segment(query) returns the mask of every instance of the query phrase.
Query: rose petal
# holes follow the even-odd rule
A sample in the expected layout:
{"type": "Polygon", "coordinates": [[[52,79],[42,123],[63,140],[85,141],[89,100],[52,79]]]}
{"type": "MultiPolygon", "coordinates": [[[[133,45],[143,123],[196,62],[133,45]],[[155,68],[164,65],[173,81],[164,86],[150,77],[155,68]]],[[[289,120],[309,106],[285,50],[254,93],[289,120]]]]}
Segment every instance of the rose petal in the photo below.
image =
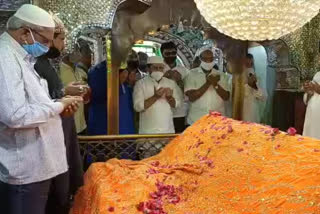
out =
{"type": "Polygon", "coordinates": [[[295,136],[297,132],[295,128],[292,127],[287,130],[288,135],[293,136],[295,136]]]}
{"type": "Polygon", "coordinates": [[[245,150],[242,148],[238,148],[237,151],[239,152],[243,152],[245,150]]]}

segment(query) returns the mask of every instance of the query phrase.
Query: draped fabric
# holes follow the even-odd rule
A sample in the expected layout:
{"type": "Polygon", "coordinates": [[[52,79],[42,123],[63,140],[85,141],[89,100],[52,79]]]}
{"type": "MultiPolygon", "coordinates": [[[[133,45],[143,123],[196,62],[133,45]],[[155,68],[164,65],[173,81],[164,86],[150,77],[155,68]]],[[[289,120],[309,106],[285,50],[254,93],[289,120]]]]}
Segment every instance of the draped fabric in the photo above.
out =
{"type": "Polygon", "coordinates": [[[92,165],[85,176],[85,183],[76,196],[72,214],[112,213],[127,214],[141,213],[208,214],[221,213],[225,214],[252,213],[293,213],[298,214],[319,213],[320,207],[320,141],[300,136],[295,136],[293,131],[288,134],[266,126],[236,121],[221,116],[213,112],[198,121],[181,135],[173,140],[159,155],[140,161],[133,161],[112,159],[105,163],[97,163],[92,165]]]}

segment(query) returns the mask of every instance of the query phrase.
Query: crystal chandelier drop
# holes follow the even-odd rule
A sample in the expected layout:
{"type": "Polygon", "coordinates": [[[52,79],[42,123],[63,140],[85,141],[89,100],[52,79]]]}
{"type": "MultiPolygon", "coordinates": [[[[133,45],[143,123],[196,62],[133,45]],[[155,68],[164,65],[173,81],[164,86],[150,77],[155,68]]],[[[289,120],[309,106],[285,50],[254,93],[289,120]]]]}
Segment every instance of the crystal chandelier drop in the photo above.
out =
{"type": "Polygon", "coordinates": [[[245,40],[257,41],[277,39],[300,28],[318,14],[320,7],[320,0],[195,0],[195,2],[202,15],[206,20],[210,24],[222,33],[236,39],[245,40]]]}

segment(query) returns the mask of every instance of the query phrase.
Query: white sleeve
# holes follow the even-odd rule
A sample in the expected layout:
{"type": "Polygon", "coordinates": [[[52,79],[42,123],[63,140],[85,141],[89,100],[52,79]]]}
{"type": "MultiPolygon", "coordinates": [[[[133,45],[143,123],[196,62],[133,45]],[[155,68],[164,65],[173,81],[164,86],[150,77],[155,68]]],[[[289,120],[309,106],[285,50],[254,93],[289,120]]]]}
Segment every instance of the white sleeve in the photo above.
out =
{"type": "Polygon", "coordinates": [[[193,76],[191,71],[188,76],[185,78],[184,83],[184,92],[191,91],[189,90],[194,90],[199,89],[196,86],[194,77],[193,76]]]}
{"type": "Polygon", "coordinates": [[[230,84],[228,76],[226,74],[222,73],[221,75],[220,73],[220,78],[221,78],[219,82],[219,85],[225,90],[229,92],[233,91],[232,90],[232,85],[230,84]]]}
{"type": "Polygon", "coordinates": [[[308,105],[307,98],[308,98],[308,94],[306,93],[304,93],[303,100],[306,105],[308,105]]]}
{"type": "Polygon", "coordinates": [[[175,108],[177,108],[181,107],[182,104],[184,100],[184,94],[183,94],[181,89],[180,88],[176,83],[177,82],[172,81],[173,83],[173,96],[175,100],[176,104],[175,108]]]}
{"type": "Polygon", "coordinates": [[[186,68],[181,66],[179,67],[178,67],[177,71],[180,73],[181,77],[182,80],[186,79],[187,75],[188,77],[189,70],[186,68]]]}
{"type": "Polygon", "coordinates": [[[51,118],[58,115],[62,112],[64,108],[62,103],[56,103],[52,101],[49,101],[45,103],[29,103],[26,97],[28,96],[25,91],[24,81],[22,80],[22,76],[21,69],[19,63],[15,60],[15,56],[12,54],[11,50],[7,50],[5,54],[0,57],[0,92],[0,121],[6,125],[11,128],[32,128],[37,127],[41,124],[45,123],[51,118]]]}
{"type": "Polygon", "coordinates": [[[139,80],[134,87],[133,96],[133,102],[135,111],[140,112],[144,111],[145,109],[144,105],[145,99],[143,89],[143,79],[141,80],[139,80]]]}

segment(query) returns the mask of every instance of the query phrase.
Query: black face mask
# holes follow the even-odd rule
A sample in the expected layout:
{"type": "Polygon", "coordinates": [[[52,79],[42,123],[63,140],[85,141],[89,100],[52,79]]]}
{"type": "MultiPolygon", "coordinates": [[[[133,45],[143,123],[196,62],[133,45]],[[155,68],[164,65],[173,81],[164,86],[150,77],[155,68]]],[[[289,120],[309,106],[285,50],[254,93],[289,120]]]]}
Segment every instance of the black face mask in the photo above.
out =
{"type": "Polygon", "coordinates": [[[128,61],[127,65],[128,65],[129,68],[133,69],[137,69],[139,66],[139,61],[128,61]]]}
{"type": "Polygon", "coordinates": [[[165,57],[165,62],[168,64],[172,64],[176,62],[177,57],[175,56],[171,56],[169,57],[165,57]]]}
{"type": "Polygon", "coordinates": [[[46,54],[47,58],[54,59],[54,58],[58,58],[61,54],[61,53],[57,48],[53,47],[52,46],[46,54]]]}

